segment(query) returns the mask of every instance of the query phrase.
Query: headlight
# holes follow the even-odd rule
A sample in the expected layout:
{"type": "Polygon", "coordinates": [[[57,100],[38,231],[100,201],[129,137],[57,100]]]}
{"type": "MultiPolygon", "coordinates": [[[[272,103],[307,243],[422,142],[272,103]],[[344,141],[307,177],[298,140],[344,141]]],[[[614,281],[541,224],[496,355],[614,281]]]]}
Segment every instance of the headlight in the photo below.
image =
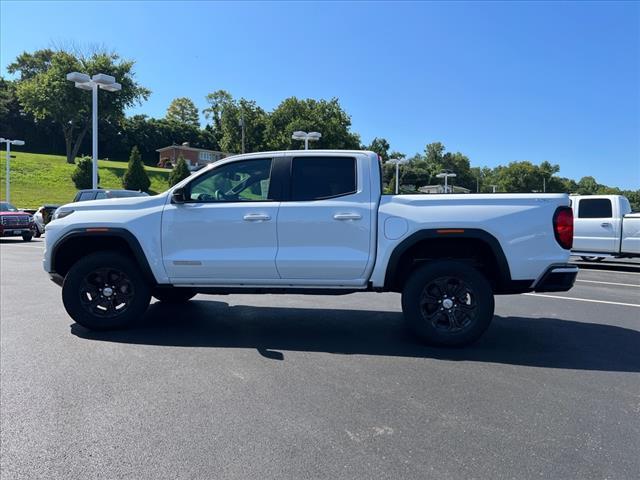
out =
{"type": "Polygon", "coordinates": [[[61,210],[59,207],[54,213],[52,220],[54,220],[61,219],[73,213],[75,211],[70,209],[66,210],[61,210]]]}

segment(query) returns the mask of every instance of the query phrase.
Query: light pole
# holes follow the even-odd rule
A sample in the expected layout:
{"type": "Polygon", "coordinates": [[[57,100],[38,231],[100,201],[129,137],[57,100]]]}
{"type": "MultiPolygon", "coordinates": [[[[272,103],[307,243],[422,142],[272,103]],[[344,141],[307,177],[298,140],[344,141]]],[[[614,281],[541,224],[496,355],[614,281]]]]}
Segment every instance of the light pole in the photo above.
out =
{"type": "Polygon", "coordinates": [[[395,194],[397,195],[399,192],[399,165],[408,163],[408,160],[405,158],[398,158],[394,159],[389,159],[388,162],[391,163],[395,164],[395,194]]]}
{"type": "Polygon", "coordinates": [[[309,133],[302,131],[294,131],[291,139],[298,140],[304,140],[305,144],[305,150],[308,150],[309,141],[317,141],[322,137],[321,133],[317,132],[309,132],[309,133]]]}
{"type": "Polygon", "coordinates": [[[72,72],[66,75],[67,80],[74,82],[76,87],[83,90],[88,90],[92,91],[92,162],[92,188],[96,190],[98,181],[97,165],[98,155],[98,88],[108,91],[113,92],[121,90],[121,84],[117,83],[113,76],[100,73],[91,77],[87,74],[76,72],[72,72]]]}
{"type": "Polygon", "coordinates": [[[448,178],[450,177],[454,178],[458,176],[456,174],[451,172],[446,171],[436,175],[437,178],[445,178],[444,193],[449,193],[448,188],[448,178]]]}
{"type": "Polygon", "coordinates": [[[9,203],[10,201],[10,146],[13,145],[21,146],[25,144],[25,142],[21,140],[12,140],[0,138],[0,143],[6,143],[6,190],[5,188],[6,202],[9,203]]]}

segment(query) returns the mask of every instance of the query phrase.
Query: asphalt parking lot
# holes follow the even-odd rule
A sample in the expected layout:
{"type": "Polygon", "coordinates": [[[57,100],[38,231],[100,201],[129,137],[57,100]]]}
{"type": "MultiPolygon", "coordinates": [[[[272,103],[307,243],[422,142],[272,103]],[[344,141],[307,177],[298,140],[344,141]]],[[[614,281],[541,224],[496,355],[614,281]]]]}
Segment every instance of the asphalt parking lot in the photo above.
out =
{"type": "Polygon", "coordinates": [[[329,478],[449,479],[470,478],[638,478],[640,463],[640,262],[625,261],[626,271],[613,271],[616,265],[600,264],[599,269],[581,270],[574,290],[560,294],[497,297],[495,320],[486,335],[473,347],[453,351],[420,346],[403,332],[399,295],[366,293],[339,297],[287,296],[199,296],[187,306],[175,307],[153,304],[138,328],[123,332],[91,333],[72,323],[61,305],[60,290],[41,270],[42,242],[0,239],[1,470],[3,479],[40,478],[176,479],[329,478]]]}

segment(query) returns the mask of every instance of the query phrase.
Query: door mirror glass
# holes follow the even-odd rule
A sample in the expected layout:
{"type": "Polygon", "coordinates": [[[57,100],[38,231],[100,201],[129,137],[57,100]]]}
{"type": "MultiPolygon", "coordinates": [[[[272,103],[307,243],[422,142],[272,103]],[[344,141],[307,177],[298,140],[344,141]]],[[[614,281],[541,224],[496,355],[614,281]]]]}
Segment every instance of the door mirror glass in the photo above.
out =
{"type": "Polygon", "coordinates": [[[178,188],[173,191],[172,196],[172,203],[180,204],[186,202],[186,197],[185,192],[183,188],[178,188]]]}

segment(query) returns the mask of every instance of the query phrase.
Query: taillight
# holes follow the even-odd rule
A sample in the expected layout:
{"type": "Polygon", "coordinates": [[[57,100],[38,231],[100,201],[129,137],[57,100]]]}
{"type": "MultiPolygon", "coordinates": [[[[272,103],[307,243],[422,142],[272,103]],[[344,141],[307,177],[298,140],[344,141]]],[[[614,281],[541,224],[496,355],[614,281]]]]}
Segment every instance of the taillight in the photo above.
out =
{"type": "Polygon", "coordinates": [[[559,207],[554,214],[553,222],[555,238],[561,247],[568,250],[572,248],[574,227],[573,226],[573,210],[569,207],[559,207]]]}

